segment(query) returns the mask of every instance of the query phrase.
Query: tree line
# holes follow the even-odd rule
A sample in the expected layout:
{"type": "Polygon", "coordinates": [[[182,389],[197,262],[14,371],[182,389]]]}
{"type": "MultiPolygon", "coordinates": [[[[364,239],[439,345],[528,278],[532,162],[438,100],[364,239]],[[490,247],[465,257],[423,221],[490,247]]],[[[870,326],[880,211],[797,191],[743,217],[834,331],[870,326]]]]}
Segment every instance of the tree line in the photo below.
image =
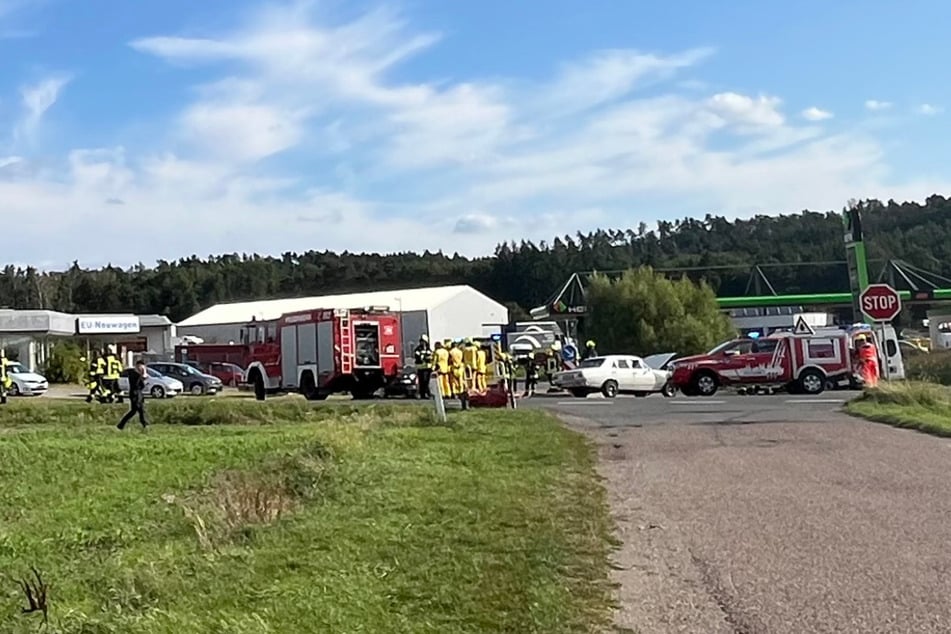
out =
{"type": "MultiPolygon", "coordinates": [[[[841,213],[804,211],[795,215],[763,216],[731,221],[717,215],[658,222],[653,229],[642,223],[637,228],[607,229],[558,237],[550,242],[511,241],[499,245],[492,256],[473,258],[439,252],[380,254],[316,251],[268,256],[253,254],[227,254],[159,262],[154,266],[84,268],[77,262],[64,272],[7,266],[0,274],[0,305],[10,308],[39,308],[73,312],[124,312],[166,314],[176,322],[216,303],[261,299],[466,283],[508,305],[517,319],[548,299],[574,271],[618,271],[644,266],[705,281],[719,296],[749,294],[747,267],[754,264],[784,264],[764,269],[778,293],[810,293],[848,290],[848,277],[844,265],[795,265],[845,260],[841,213]]],[[[930,272],[951,277],[951,200],[935,194],[922,203],[868,200],[860,202],[870,258],[878,260],[901,259],[930,272]]]]}

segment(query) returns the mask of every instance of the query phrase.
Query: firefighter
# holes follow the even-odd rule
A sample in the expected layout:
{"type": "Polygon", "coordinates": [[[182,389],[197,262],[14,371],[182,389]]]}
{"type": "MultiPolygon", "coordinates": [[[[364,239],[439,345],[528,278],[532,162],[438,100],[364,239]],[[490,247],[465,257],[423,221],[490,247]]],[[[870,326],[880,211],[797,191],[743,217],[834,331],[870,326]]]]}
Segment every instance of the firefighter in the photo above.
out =
{"type": "Polygon", "coordinates": [[[0,348],[0,404],[6,404],[8,391],[12,384],[12,380],[9,375],[7,368],[7,361],[4,348],[0,348]]]}
{"type": "Polygon", "coordinates": [[[116,401],[122,404],[123,400],[119,384],[119,379],[123,370],[123,365],[116,352],[116,348],[115,344],[110,344],[107,350],[107,354],[105,360],[105,372],[103,377],[109,393],[108,398],[108,402],[116,401]]]}
{"type": "Polygon", "coordinates": [[[459,398],[462,403],[463,409],[467,409],[467,400],[468,391],[465,382],[465,370],[464,358],[461,341],[456,341],[449,350],[450,368],[450,376],[451,392],[453,396],[459,398]]]}
{"type": "Polygon", "coordinates": [[[477,390],[477,371],[479,346],[475,344],[472,338],[466,338],[462,350],[466,376],[466,385],[469,390],[477,390]]]}
{"type": "Polygon", "coordinates": [[[598,357],[595,341],[589,339],[586,343],[586,347],[585,351],[582,355],[582,360],[598,357]]]}
{"type": "Polygon", "coordinates": [[[451,395],[451,387],[449,377],[450,368],[449,361],[449,351],[443,342],[437,342],[435,346],[434,355],[436,371],[438,376],[437,382],[440,395],[444,398],[449,398],[451,395]]]}
{"type": "Polygon", "coordinates": [[[481,393],[485,393],[487,390],[487,380],[486,376],[487,372],[487,357],[488,353],[486,344],[478,348],[476,366],[476,390],[481,393]]]}
{"type": "Polygon", "coordinates": [[[430,387],[430,382],[432,374],[433,358],[433,352],[430,347],[428,335],[422,334],[414,351],[414,356],[418,386],[418,394],[419,398],[426,399],[431,398],[430,387]]]}
{"type": "Polygon", "coordinates": [[[99,395],[99,399],[102,403],[107,402],[110,395],[110,392],[105,380],[106,368],[106,360],[101,350],[96,352],[95,369],[95,380],[97,384],[99,395]]]}
{"type": "Polygon", "coordinates": [[[539,375],[538,366],[534,358],[531,354],[525,361],[525,368],[526,376],[525,389],[523,397],[534,397],[539,375]]]}
{"type": "MultiPolygon", "coordinates": [[[[98,356],[98,352],[95,359],[91,357],[88,363],[85,386],[88,390],[85,402],[90,403],[95,399],[99,399],[101,392],[97,371],[98,365],[97,360],[98,356]]],[[[81,361],[86,362],[86,358],[82,356],[81,361]]]]}
{"type": "Polygon", "coordinates": [[[876,348],[868,339],[866,335],[860,334],[855,339],[861,376],[866,387],[876,387],[879,375],[878,366],[878,357],[876,348]]]}

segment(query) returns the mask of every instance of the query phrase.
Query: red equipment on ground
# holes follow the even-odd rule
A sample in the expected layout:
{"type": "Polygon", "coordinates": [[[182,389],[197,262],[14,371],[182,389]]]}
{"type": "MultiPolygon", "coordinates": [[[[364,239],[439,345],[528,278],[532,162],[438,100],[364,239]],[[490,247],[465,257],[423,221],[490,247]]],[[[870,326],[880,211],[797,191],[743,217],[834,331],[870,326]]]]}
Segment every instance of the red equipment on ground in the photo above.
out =
{"type": "Polygon", "coordinates": [[[285,314],[278,320],[276,341],[249,344],[247,372],[247,382],[252,385],[257,399],[264,400],[266,395],[284,392],[299,392],[310,400],[323,400],[333,393],[349,392],[357,399],[372,397],[375,392],[398,377],[402,369],[400,317],[385,306],[355,309],[318,309],[285,314]]]}

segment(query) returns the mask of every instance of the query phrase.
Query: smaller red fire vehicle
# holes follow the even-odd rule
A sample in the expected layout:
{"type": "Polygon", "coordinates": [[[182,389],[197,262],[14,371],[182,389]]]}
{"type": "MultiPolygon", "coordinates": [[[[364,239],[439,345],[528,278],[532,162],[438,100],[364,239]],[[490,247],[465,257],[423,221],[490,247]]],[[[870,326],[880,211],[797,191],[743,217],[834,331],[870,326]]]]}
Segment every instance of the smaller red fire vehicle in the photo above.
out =
{"type": "Polygon", "coordinates": [[[285,314],[278,320],[276,341],[250,344],[246,376],[258,400],[264,400],[266,395],[287,392],[299,392],[310,400],[323,400],[333,393],[348,392],[358,399],[372,397],[375,392],[397,378],[401,371],[401,337],[399,316],[383,306],[355,309],[318,309],[285,314]]]}
{"type": "Polygon", "coordinates": [[[826,386],[851,377],[855,371],[849,332],[837,329],[813,334],[776,333],[764,338],[741,338],[725,342],[706,354],[682,358],[673,362],[671,383],[687,396],[712,396],[722,387],[731,385],[780,387],[794,393],[817,394],[823,392],[826,386]]]}

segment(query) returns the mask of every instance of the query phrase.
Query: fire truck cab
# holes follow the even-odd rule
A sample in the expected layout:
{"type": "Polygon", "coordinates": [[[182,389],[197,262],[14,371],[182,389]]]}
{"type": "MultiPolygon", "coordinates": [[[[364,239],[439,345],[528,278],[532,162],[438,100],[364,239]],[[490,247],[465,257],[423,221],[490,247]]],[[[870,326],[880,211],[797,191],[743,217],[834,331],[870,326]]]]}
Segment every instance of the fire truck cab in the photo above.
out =
{"type": "Polygon", "coordinates": [[[298,392],[310,400],[324,400],[332,393],[349,392],[356,398],[368,398],[400,373],[402,353],[399,315],[389,311],[388,307],[369,307],[357,309],[316,309],[285,314],[278,320],[276,342],[252,345],[251,359],[247,371],[247,380],[253,387],[257,400],[264,400],[267,393],[298,392]]]}

